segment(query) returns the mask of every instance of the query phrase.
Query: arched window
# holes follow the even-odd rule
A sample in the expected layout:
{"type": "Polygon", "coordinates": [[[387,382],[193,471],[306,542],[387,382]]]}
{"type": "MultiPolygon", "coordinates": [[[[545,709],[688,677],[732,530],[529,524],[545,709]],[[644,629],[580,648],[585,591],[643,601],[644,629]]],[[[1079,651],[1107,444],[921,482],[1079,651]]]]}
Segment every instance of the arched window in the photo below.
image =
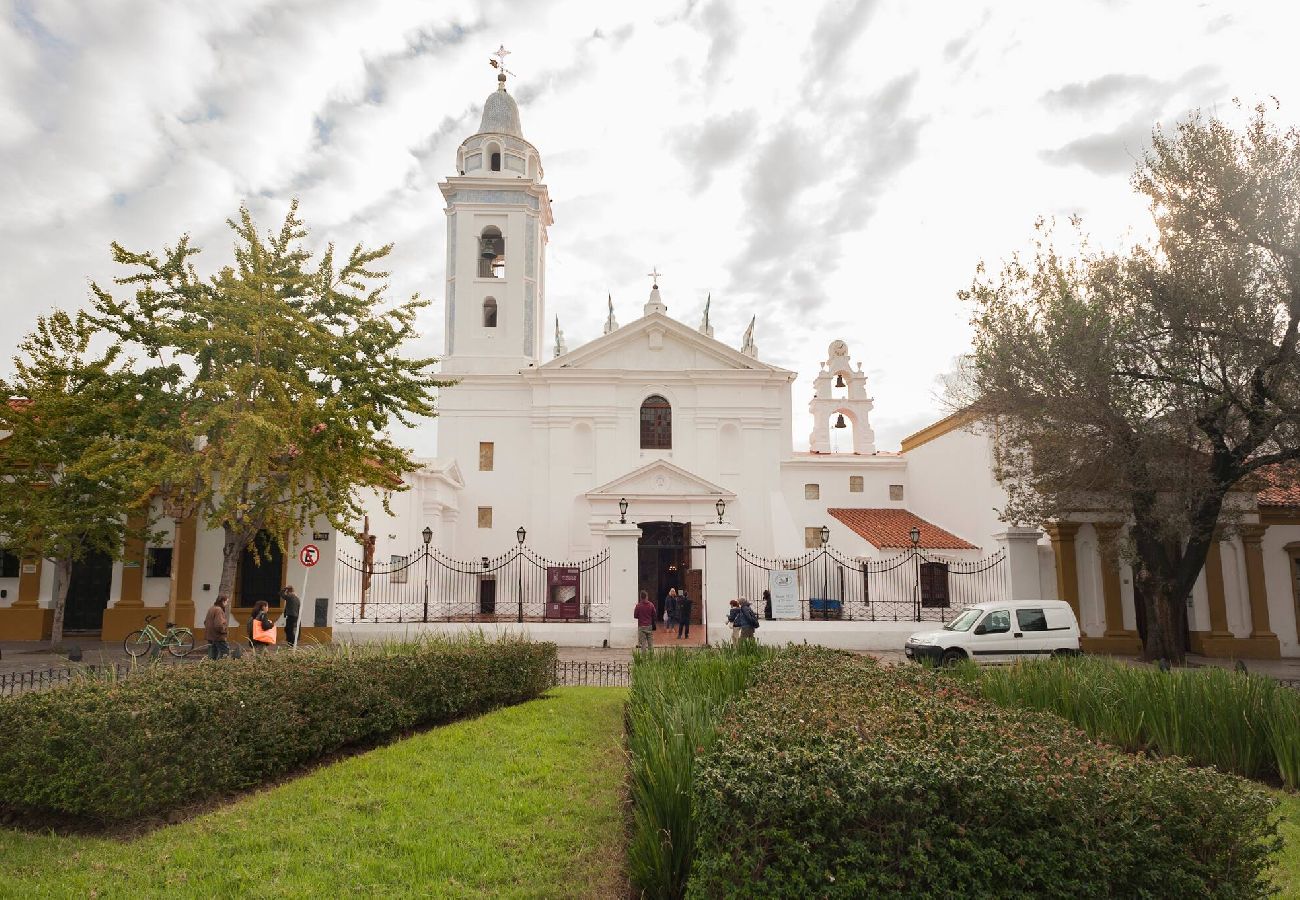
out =
{"type": "Polygon", "coordinates": [[[493,144],[488,145],[489,163],[489,167],[491,171],[501,171],[502,165],[502,155],[499,146],[493,144]]]}
{"type": "Polygon", "coordinates": [[[492,297],[487,297],[483,302],[483,326],[489,328],[495,328],[497,325],[497,301],[492,297]]]}
{"type": "Polygon", "coordinates": [[[672,449],[671,407],[668,401],[660,395],[651,395],[642,402],[640,413],[640,449],[672,449]]]}
{"type": "Polygon", "coordinates": [[[491,278],[503,278],[505,274],[505,243],[501,230],[494,226],[488,226],[481,232],[478,273],[478,277],[491,278]]]}

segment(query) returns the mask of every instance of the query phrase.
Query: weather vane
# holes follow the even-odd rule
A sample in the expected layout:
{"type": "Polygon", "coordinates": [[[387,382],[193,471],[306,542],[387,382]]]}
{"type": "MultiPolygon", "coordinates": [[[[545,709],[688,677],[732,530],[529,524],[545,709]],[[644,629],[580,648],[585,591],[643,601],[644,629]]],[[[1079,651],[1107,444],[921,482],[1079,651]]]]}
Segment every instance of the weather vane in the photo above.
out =
{"type": "Polygon", "coordinates": [[[657,266],[652,266],[652,273],[647,273],[647,277],[652,277],[652,286],[657,288],[657,280],[663,273],[658,272],[657,266]]]}
{"type": "Polygon", "coordinates": [[[496,59],[489,59],[489,64],[494,68],[500,69],[503,73],[513,76],[516,74],[505,68],[504,63],[506,56],[510,55],[511,51],[507,50],[502,43],[492,55],[496,59]]]}

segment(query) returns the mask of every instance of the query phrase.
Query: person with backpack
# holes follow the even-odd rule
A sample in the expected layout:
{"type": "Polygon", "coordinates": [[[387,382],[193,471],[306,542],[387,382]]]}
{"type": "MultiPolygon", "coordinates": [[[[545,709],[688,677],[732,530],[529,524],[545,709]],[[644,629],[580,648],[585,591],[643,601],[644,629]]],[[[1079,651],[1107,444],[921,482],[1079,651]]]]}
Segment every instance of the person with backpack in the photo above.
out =
{"type": "Polygon", "coordinates": [[[755,641],[755,631],[760,625],[758,616],[752,607],[748,599],[741,598],[739,612],[736,618],[736,622],[740,629],[740,642],[755,641]]]}

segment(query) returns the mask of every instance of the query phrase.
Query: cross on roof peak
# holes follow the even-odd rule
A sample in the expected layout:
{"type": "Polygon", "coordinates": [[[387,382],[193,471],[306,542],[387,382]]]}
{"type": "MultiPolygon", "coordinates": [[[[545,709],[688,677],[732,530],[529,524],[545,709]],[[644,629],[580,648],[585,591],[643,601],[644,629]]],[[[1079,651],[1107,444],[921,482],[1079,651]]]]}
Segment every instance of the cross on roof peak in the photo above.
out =
{"type": "Polygon", "coordinates": [[[664,273],[661,273],[657,270],[657,266],[653,266],[651,272],[646,275],[652,278],[652,287],[657,287],[657,279],[664,273]]]}

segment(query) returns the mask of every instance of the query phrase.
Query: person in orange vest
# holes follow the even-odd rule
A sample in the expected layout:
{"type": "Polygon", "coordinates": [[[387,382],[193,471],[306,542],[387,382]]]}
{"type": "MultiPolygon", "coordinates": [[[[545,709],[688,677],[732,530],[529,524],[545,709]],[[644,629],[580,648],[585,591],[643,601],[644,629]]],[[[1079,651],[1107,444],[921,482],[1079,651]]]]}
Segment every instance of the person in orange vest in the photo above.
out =
{"type": "Polygon", "coordinates": [[[267,613],[269,606],[268,601],[262,600],[256,602],[247,627],[247,633],[255,650],[260,651],[276,644],[276,632],[274,624],[267,613]]]}

